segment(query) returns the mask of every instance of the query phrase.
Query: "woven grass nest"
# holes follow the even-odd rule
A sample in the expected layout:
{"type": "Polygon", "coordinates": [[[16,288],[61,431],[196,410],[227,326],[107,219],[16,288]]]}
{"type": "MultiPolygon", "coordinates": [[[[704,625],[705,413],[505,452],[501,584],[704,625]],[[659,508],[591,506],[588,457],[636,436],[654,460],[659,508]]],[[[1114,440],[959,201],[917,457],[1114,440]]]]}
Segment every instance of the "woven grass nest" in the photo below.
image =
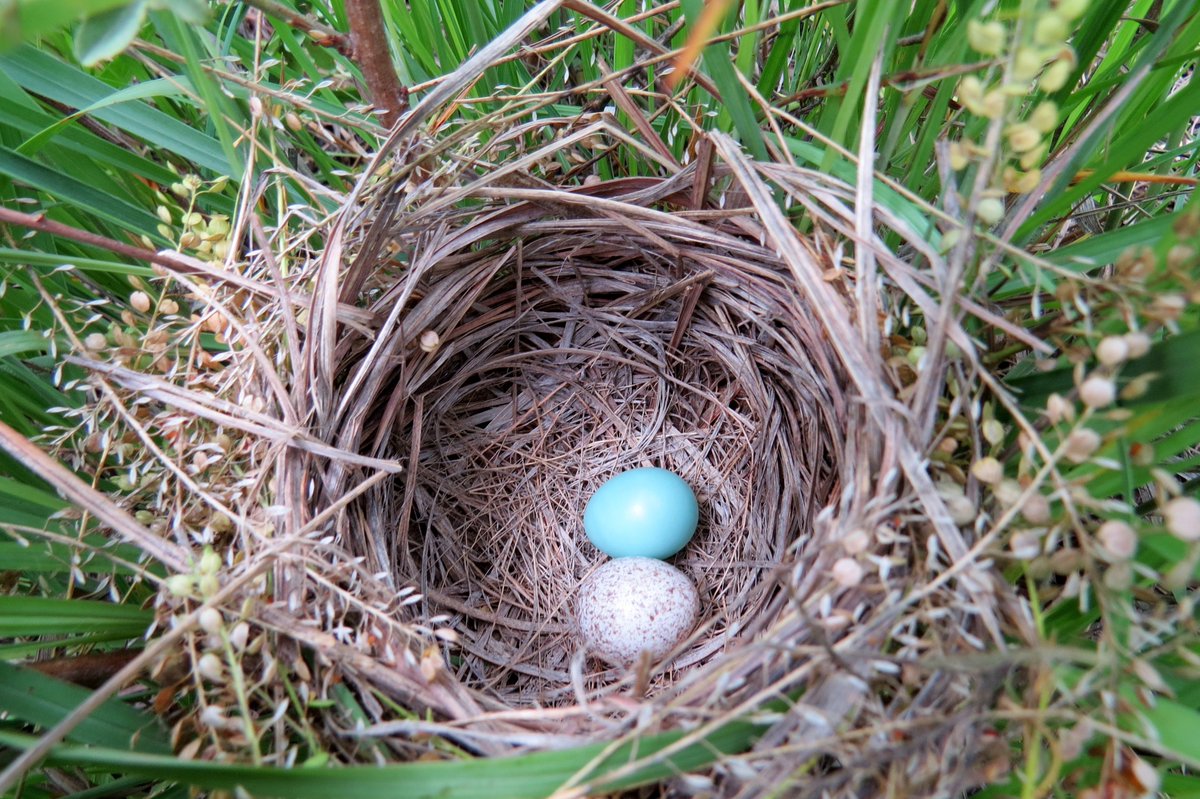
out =
{"type": "MultiPolygon", "coordinates": [[[[605,113],[567,119],[538,118],[536,102],[517,102],[503,123],[456,120],[443,103],[472,79],[469,63],[412,111],[379,152],[339,214],[315,229],[323,248],[311,266],[312,304],[296,322],[276,313],[276,328],[307,326],[290,375],[311,444],[283,448],[272,466],[276,493],[297,499],[277,521],[277,537],[308,536],[303,556],[276,565],[276,602],[259,613],[262,623],[320,652],[319,667],[385,693],[415,713],[408,721],[365,699],[379,734],[413,757],[423,748],[412,736],[440,736],[481,755],[498,755],[682,729],[694,743],[736,718],[756,724],[751,750],[711,771],[706,790],[748,795],[802,772],[813,791],[942,793],[977,784],[988,767],[986,719],[1003,671],[943,665],[1002,642],[1001,621],[1015,606],[975,552],[972,526],[946,509],[956,499],[927,470],[943,398],[890,358],[883,317],[920,308],[933,335],[959,343],[966,360],[933,359],[924,374],[970,371],[970,343],[937,300],[937,277],[921,273],[924,237],[855,187],[789,162],[753,162],[726,134],[695,134],[691,163],[677,164],[605,113]],[[587,656],[572,628],[572,600],[581,580],[606,559],[583,536],[582,507],[601,482],[624,469],[654,465],[676,470],[694,487],[701,507],[700,532],[675,562],[701,589],[701,623],[664,661],[618,669],[587,656]],[[596,180],[588,165],[625,152],[654,166],[654,176],[596,180]],[[436,113],[441,126],[433,139],[417,132],[436,113]],[[884,229],[902,244],[885,248],[884,229]]],[[[249,381],[260,381],[262,358],[244,358],[249,381]]]]}

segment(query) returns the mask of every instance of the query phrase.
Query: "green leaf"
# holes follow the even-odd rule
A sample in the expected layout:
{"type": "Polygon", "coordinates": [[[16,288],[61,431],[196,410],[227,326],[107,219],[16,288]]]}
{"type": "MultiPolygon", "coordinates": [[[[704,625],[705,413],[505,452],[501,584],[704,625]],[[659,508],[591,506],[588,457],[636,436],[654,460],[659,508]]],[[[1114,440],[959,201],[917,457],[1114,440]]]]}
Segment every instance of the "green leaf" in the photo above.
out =
{"type": "MultiPolygon", "coordinates": [[[[744,722],[732,722],[713,731],[705,740],[686,746],[660,761],[653,756],[686,735],[676,730],[623,743],[606,756],[607,743],[512,757],[333,768],[289,769],[226,764],[120,751],[114,748],[58,746],[49,759],[62,765],[103,766],[123,773],[229,791],[239,787],[257,797],[288,797],[292,799],[323,799],[341,794],[359,799],[525,799],[548,797],[583,770],[588,768],[599,792],[611,792],[651,783],[711,765],[725,755],[745,752],[763,728],[744,722]],[[603,776],[643,758],[647,761],[626,777],[604,781],[603,776]]],[[[0,744],[21,748],[30,747],[37,739],[9,732],[0,732],[0,744]]]]}
{"type": "Polygon", "coordinates": [[[80,24],[74,39],[74,51],[77,59],[85,66],[93,66],[101,61],[112,58],[125,50],[137,35],[144,23],[147,5],[145,0],[136,0],[128,5],[110,9],[84,19],[80,24]]]}
{"type": "MultiPolygon", "coordinates": [[[[45,728],[52,727],[87,699],[90,694],[88,689],[46,676],[36,671],[0,661],[0,706],[8,715],[45,728]]],[[[169,738],[156,717],[116,699],[110,699],[72,730],[67,739],[80,743],[102,745],[108,747],[127,746],[130,750],[168,756],[171,752],[169,738]]]]}
{"type": "Polygon", "coordinates": [[[133,205],[122,199],[98,190],[58,170],[45,166],[10,149],[0,146],[0,173],[60,199],[65,200],[123,227],[161,239],[157,232],[158,218],[144,209],[133,205]]]}
{"type": "MultiPolygon", "coordinates": [[[[107,122],[143,139],[166,153],[174,154],[201,167],[224,175],[228,166],[220,145],[212,138],[179,120],[140,102],[133,102],[100,109],[92,115],[97,119],[107,122]]],[[[30,46],[26,45],[0,57],[0,68],[27,91],[73,108],[82,108],[95,103],[115,92],[112,87],[80,70],[30,46]]]]}
{"type": "Polygon", "coordinates": [[[52,340],[41,333],[33,330],[11,330],[0,333],[0,358],[30,352],[46,352],[51,348],[52,340]]]}
{"type": "Polygon", "coordinates": [[[209,8],[206,0],[160,0],[162,6],[179,18],[183,22],[194,25],[200,25],[206,22],[209,16],[209,8]]]}
{"type": "Polygon", "coordinates": [[[0,3],[0,26],[4,31],[0,42],[0,46],[17,44],[23,39],[28,40],[58,30],[86,17],[102,13],[126,4],[130,0],[17,0],[0,3]]]}
{"type": "Polygon", "coordinates": [[[142,636],[154,619],[153,611],[130,606],[98,601],[40,597],[0,596],[0,636],[8,637],[56,634],[104,632],[133,638],[142,636]]]}
{"type": "Polygon", "coordinates": [[[47,142],[66,127],[82,117],[102,109],[123,103],[155,97],[170,97],[182,94],[187,84],[186,79],[176,78],[169,79],[161,78],[125,87],[73,113],[58,119],[25,141],[16,151],[28,155],[32,155],[39,151],[47,142]]]}
{"type": "MultiPolygon", "coordinates": [[[[1200,329],[1176,335],[1155,343],[1148,354],[1128,364],[1122,369],[1119,382],[1123,385],[1140,376],[1154,374],[1148,391],[1140,397],[1122,402],[1125,407],[1142,407],[1200,396],[1200,371],[1194,369],[1200,357],[1200,329]]],[[[1037,373],[1012,380],[1008,384],[1020,393],[1022,404],[1030,408],[1041,409],[1052,392],[1065,393],[1073,389],[1073,367],[1068,366],[1044,373],[1037,373]]]]}

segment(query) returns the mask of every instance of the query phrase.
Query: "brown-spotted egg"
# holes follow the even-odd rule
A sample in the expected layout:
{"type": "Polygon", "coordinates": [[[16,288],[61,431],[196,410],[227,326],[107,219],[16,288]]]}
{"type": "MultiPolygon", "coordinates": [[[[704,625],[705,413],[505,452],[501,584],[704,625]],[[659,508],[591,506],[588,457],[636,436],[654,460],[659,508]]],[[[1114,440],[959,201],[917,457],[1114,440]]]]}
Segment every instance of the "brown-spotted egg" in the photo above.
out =
{"type": "Polygon", "coordinates": [[[638,660],[644,650],[653,660],[659,660],[680,642],[694,627],[699,613],[699,596],[690,579],[674,567],[660,560],[643,557],[626,557],[610,560],[592,573],[580,587],[576,602],[576,617],[579,631],[589,651],[614,664],[628,664],[638,660]]]}

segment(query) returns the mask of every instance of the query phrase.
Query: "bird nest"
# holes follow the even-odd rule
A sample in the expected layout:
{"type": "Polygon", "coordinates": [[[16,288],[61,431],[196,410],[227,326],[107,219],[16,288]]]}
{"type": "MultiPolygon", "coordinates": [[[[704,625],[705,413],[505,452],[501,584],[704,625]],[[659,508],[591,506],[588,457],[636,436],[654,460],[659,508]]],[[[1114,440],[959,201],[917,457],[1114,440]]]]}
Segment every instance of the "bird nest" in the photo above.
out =
{"type": "MultiPolygon", "coordinates": [[[[803,762],[813,791],[871,793],[870,785],[946,793],[986,780],[985,713],[997,692],[997,674],[956,659],[1001,642],[1019,607],[981,555],[972,504],[951,467],[931,472],[931,456],[954,418],[959,442],[978,434],[960,387],[973,374],[973,346],[938,296],[955,283],[928,265],[941,264],[927,220],[899,219],[874,200],[870,175],[855,186],[790,160],[753,160],[726,134],[693,132],[686,165],[644,134],[636,137],[607,113],[547,119],[544,98],[516,97],[508,109],[481,120],[445,108],[520,30],[452,73],[401,121],[336,214],[257,251],[231,290],[193,286],[211,302],[223,334],[236,339],[207,414],[226,423],[239,415],[267,491],[275,498],[268,518],[244,496],[233,562],[272,566],[271,588],[241,606],[253,623],[284,637],[274,653],[319,692],[344,679],[355,685],[371,728],[404,757],[422,756],[432,735],[484,755],[633,738],[671,729],[720,764],[712,776],[728,795],[793,778],[803,762]],[[686,478],[700,501],[699,533],[672,561],[700,588],[700,624],[668,657],[618,668],[588,656],[573,628],[572,603],[581,582],[606,559],[583,535],[582,510],[596,487],[621,470],[662,466],[686,478]],[[918,363],[886,332],[911,314],[923,317],[929,353],[918,363]],[[639,162],[643,176],[599,180],[593,164],[639,162]],[[278,256],[293,257],[314,254],[284,285],[278,256]],[[289,398],[276,420],[263,396],[289,398]],[[318,656],[306,661],[285,643],[291,639],[318,656]],[[436,138],[419,133],[436,114],[436,138]]],[[[202,406],[158,382],[152,397],[202,406]]]]}
{"type": "MultiPolygon", "coordinates": [[[[659,159],[660,176],[595,181],[544,168],[555,153],[640,148],[609,116],[517,126],[514,133],[483,138],[470,123],[433,144],[399,129],[334,224],[316,275],[305,380],[317,437],[363,463],[292,448],[283,469],[313,490],[307,514],[335,518],[337,552],[357,569],[337,594],[367,656],[344,661],[356,673],[440,721],[381,726],[393,735],[435,732],[489,754],[662,729],[707,729],[753,710],[762,721],[755,764],[723,777],[731,787],[784,778],[798,756],[831,755],[875,775],[898,767],[912,785],[960,785],[978,779],[969,757],[945,770],[938,747],[980,737],[978,709],[995,695],[994,675],[928,669],[928,656],[950,657],[998,639],[1002,584],[968,555],[972,532],[960,528],[964,496],[932,477],[914,417],[941,395],[925,393],[907,361],[898,367],[880,330],[880,308],[909,302],[903,291],[881,297],[877,268],[930,302],[909,264],[860,231],[861,191],[798,165],[753,163],[722,133],[696,139],[698,157],[686,167],[659,159]],[[693,485],[702,511],[697,536],[673,561],[701,590],[701,622],[666,659],[619,668],[589,657],[573,627],[572,604],[580,583],[606,559],[583,534],[582,511],[590,495],[611,475],[640,466],[668,467],[693,485]],[[855,248],[858,283],[846,272],[847,246],[855,248]]],[[[915,260],[929,247],[909,226],[874,209],[915,260]]],[[[293,577],[293,594],[325,601],[326,591],[293,577]]],[[[863,775],[835,768],[826,779],[848,786],[863,775]]]]}
{"type": "Polygon", "coordinates": [[[653,670],[654,691],[674,682],[684,670],[716,661],[728,649],[751,645],[786,604],[787,574],[809,559],[814,517],[835,492],[847,423],[844,381],[806,301],[793,290],[785,263],[737,227],[730,212],[686,214],[687,181],[619,180],[573,191],[543,190],[497,200],[478,195],[487,181],[467,188],[460,201],[479,200],[466,215],[438,214],[398,241],[399,258],[375,270],[365,287],[372,313],[386,320],[374,335],[345,343],[337,353],[346,376],[334,396],[348,419],[362,419],[357,441],[401,461],[405,471],[367,496],[347,542],[398,586],[416,586],[422,613],[447,617],[459,640],[446,654],[456,681],[515,707],[556,705],[618,690],[635,675],[585,659],[572,623],[572,602],[582,579],[606,559],[583,535],[582,509],[598,486],[619,471],[644,466],[670,468],[693,486],[701,508],[700,532],[674,562],[702,588],[704,622],[679,653],[653,670]]]}

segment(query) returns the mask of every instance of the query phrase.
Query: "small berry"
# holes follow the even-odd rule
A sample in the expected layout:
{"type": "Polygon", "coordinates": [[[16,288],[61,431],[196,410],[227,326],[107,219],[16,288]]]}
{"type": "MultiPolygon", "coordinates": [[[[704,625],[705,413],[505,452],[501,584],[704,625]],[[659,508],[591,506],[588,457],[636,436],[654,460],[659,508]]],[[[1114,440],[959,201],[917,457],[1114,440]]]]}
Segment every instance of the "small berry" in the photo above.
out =
{"type": "Polygon", "coordinates": [[[1131,359],[1139,358],[1145,355],[1149,352],[1151,345],[1151,339],[1147,334],[1141,331],[1132,331],[1122,336],[1128,348],[1127,357],[1131,359]]]}
{"type": "Polygon", "coordinates": [[[1138,541],[1136,531],[1128,524],[1119,520],[1108,520],[1101,525],[1096,532],[1097,540],[1112,560],[1119,561],[1127,560],[1133,556],[1136,551],[1138,541]]]}
{"type": "Polygon", "coordinates": [[[997,459],[991,456],[987,456],[975,461],[971,468],[972,474],[981,482],[987,484],[995,484],[999,482],[1003,479],[1004,472],[1003,467],[997,459]]]}
{"type": "Polygon", "coordinates": [[[204,678],[212,682],[223,682],[224,678],[224,672],[223,665],[219,657],[213,653],[209,652],[201,656],[197,662],[197,672],[204,678]]]}
{"type": "Polygon", "coordinates": [[[1082,402],[1092,408],[1101,408],[1112,404],[1116,398],[1116,385],[1110,378],[1100,375],[1092,375],[1083,382],[1079,389],[1079,395],[1082,402]]]}
{"type": "Polygon", "coordinates": [[[1115,366],[1125,361],[1130,356],[1130,348],[1128,340],[1124,337],[1118,336],[1107,336],[1100,341],[1096,349],[1096,355],[1099,362],[1106,366],[1115,366]]]}
{"type": "Polygon", "coordinates": [[[1100,448],[1102,441],[1100,434],[1089,428],[1078,428],[1069,434],[1063,446],[1064,457],[1069,461],[1075,463],[1083,463],[1100,448]]]}
{"type": "Polygon", "coordinates": [[[855,559],[846,557],[848,558],[842,558],[835,562],[832,568],[832,575],[835,581],[840,585],[844,587],[853,587],[858,585],[861,581],[864,575],[864,571],[861,565],[855,559]]]}
{"type": "Polygon", "coordinates": [[[1070,77],[1073,66],[1065,60],[1057,60],[1044,72],[1039,82],[1040,88],[1046,92],[1056,92],[1064,87],[1070,77]]]}
{"type": "Polygon", "coordinates": [[[198,624],[204,631],[210,634],[216,634],[223,628],[223,618],[221,612],[214,608],[208,607],[200,611],[198,618],[198,624]]]}
{"type": "Polygon", "coordinates": [[[967,28],[967,36],[968,42],[973,49],[982,54],[992,56],[999,54],[1003,50],[1007,37],[1004,25],[997,21],[991,21],[984,23],[973,19],[968,21],[967,28]]]}
{"type": "Polygon", "coordinates": [[[1190,497],[1181,497],[1170,500],[1163,509],[1163,514],[1166,527],[1171,534],[1184,541],[1193,541],[1200,540],[1200,502],[1190,497]]]}
{"type": "Polygon", "coordinates": [[[1038,20],[1034,29],[1034,42],[1039,45],[1046,46],[1058,45],[1065,41],[1069,33],[1069,27],[1067,21],[1061,16],[1052,12],[1042,15],[1038,20]]]}
{"type": "Polygon", "coordinates": [[[1003,202],[997,198],[985,198],[980,201],[976,209],[976,215],[983,222],[988,225],[993,225],[1000,221],[1004,216],[1005,210],[1003,202]]]}

